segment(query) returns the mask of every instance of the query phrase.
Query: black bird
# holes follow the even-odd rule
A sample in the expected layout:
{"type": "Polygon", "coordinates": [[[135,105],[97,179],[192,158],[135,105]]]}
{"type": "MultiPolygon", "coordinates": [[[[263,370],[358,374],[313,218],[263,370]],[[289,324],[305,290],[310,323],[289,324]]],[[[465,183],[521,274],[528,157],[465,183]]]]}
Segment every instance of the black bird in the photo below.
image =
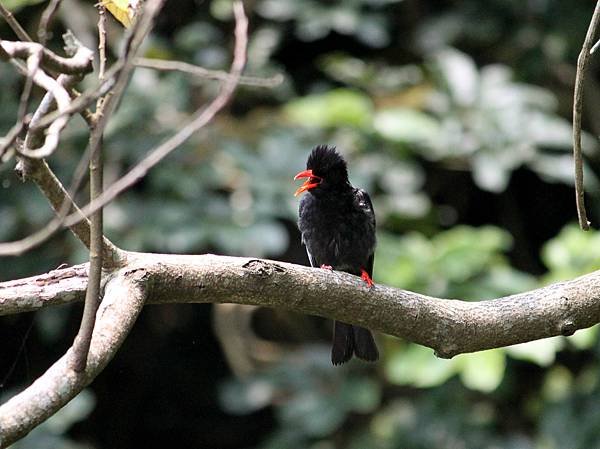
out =
{"type": "MultiPolygon", "coordinates": [[[[348,179],[346,162],[333,146],[319,145],[314,148],[308,158],[305,170],[297,174],[294,179],[307,178],[303,185],[295,191],[296,196],[306,191],[300,202],[298,223],[302,236],[302,241],[306,247],[311,266],[337,270],[360,276],[371,287],[376,240],[375,233],[375,215],[369,195],[364,190],[352,187],[348,179]]],[[[331,360],[334,365],[345,363],[355,355],[359,358],[368,361],[378,360],[378,351],[371,332],[365,328],[335,321],[331,360]]]]}

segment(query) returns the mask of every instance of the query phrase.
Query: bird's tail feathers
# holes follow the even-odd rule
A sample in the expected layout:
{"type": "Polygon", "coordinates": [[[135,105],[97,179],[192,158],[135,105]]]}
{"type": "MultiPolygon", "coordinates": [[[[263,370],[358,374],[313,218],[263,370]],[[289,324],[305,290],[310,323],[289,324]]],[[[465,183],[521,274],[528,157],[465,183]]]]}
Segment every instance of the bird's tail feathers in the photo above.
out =
{"type": "Polygon", "coordinates": [[[366,361],[373,362],[379,358],[378,350],[372,334],[370,330],[357,326],[353,326],[354,338],[354,352],[357,357],[366,361]]]}
{"type": "Polygon", "coordinates": [[[371,332],[367,329],[338,321],[334,321],[334,332],[331,358],[333,365],[338,365],[347,362],[352,358],[353,354],[362,359],[368,361],[375,361],[379,358],[378,350],[371,332]]]}

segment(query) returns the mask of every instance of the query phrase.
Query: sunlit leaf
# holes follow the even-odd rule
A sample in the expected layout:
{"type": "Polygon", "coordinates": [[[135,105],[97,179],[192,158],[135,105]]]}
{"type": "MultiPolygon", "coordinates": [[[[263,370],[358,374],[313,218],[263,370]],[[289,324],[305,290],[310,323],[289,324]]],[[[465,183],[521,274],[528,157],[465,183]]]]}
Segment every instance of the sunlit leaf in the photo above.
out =
{"type": "Polygon", "coordinates": [[[596,344],[598,337],[600,326],[596,325],[589,328],[576,331],[574,335],[567,337],[568,342],[573,345],[579,350],[592,348],[596,344]]]}
{"type": "Polygon", "coordinates": [[[346,89],[336,89],[323,94],[315,94],[300,98],[289,103],[285,108],[285,112],[292,122],[312,127],[325,128],[336,126],[351,126],[365,128],[371,123],[373,106],[369,98],[364,94],[358,91],[346,89]]]}
{"type": "Polygon", "coordinates": [[[456,363],[452,360],[446,360],[435,357],[432,350],[423,346],[414,344],[410,344],[405,350],[395,352],[392,356],[387,358],[385,369],[386,376],[390,382],[401,385],[408,385],[425,388],[436,386],[442,384],[449,378],[456,373],[456,363]]]}
{"type": "Polygon", "coordinates": [[[456,362],[460,368],[460,377],[465,386],[474,390],[486,392],[490,392],[496,389],[502,380],[504,375],[506,360],[504,349],[494,349],[470,354],[463,354],[456,357],[456,362]]]}
{"type": "Polygon", "coordinates": [[[397,108],[379,111],[374,118],[374,129],[385,138],[396,142],[418,144],[430,145],[436,142],[439,137],[439,124],[434,118],[417,110],[405,108],[397,108]]]}
{"type": "Polygon", "coordinates": [[[447,48],[435,54],[433,61],[435,67],[439,72],[453,101],[462,106],[468,106],[473,105],[478,94],[478,89],[479,75],[475,64],[472,58],[464,53],[451,48],[447,48]]]}
{"type": "Polygon", "coordinates": [[[142,0],[102,0],[102,3],[111,14],[126,28],[131,26],[136,10],[141,1],[142,0]]]}
{"type": "Polygon", "coordinates": [[[554,362],[556,354],[556,352],[563,348],[564,344],[564,340],[563,337],[552,337],[544,339],[533,341],[516,345],[510,346],[506,348],[508,354],[514,358],[531,362],[541,366],[548,366],[554,362]]]}
{"type": "Polygon", "coordinates": [[[542,397],[546,400],[553,401],[558,401],[566,398],[569,393],[570,393],[573,382],[573,376],[569,370],[563,366],[555,366],[548,371],[545,376],[541,392],[542,397]]]}

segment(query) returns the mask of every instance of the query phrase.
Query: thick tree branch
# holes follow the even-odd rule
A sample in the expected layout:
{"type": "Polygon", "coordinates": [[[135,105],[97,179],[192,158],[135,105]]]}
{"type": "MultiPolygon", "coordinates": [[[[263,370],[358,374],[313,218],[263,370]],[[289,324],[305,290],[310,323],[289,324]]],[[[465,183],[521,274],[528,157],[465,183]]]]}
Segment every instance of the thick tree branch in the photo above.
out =
{"type": "Polygon", "coordinates": [[[144,291],[140,282],[145,274],[131,270],[130,272],[121,272],[119,276],[109,281],[106,287],[105,298],[98,312],[96,326],[91,343],[86,370],[82,372],[73,371],[69,366],[70,350],[29,387],[0,406],[0,447],[4,448],[25,435],[35,427],[52,415],[74,397],[100,373],[119,348],[134,323],[144,303],[144,291]]]}
{"type": "MultiPolygon", "coordinates": [[[[433,348],[440,357],[448,358],[459,354],[506,346],[558,335],[567,335],[600,322],[600,271],[531,291],[496,299],[477,302],[436,298],[382,285],[368,289],[359,278],[340,272],[331,272],[287,263],[255,259],[209,255],[188,256],[136,253],[127,253],[128,264],[123,270],[143,273],[148,292],[148,303],[237,303],[279,308],[336,319],[357,324],[433,348]]],[[[82,299],[87,280],[78,275],[72,268],[52,272],[53,276],[77,278],[70,284],[72,295],[67,299],[51,282],[40,287],[36,277],[0,284],[0,315],[34,310],[49,305],[82,299]],[[31,300],[31,288],[37,288],[36,293],[45,300],[31,300]],[[15,290],[23,290],[22,296],[15,290]]]]}
{"type": "Polygon", "coordinates": [[[84,299],[87,283],[88,272],[87,263],[60,269],[57,269],[41,275],[0,283],[0,315],[12,314],[36,310],[42,307],[70,303],[84,299]]]}
{"type": "MultiPolygon", "coordinates": [[[[46,240],[53,232],[59,228],[68,211],[72,210],[79,215],[80,220],[70,226],[71,231],[86,247],[90,248],[90,222],[82,213],[60,181],[52,171],[44,160],[30,159],[24,159],[18,168],[24,178],[33,180],[48,200],[57,215],[45,228],[22,241],[6,243],[0,243],[0,253],[17,255],[46,240]]],[[[119,249],[107,238],[103,236],[103,259],[105,266],[113,266],[121,263],[125,253],[119,249]]]]}
{"type": "MultiPolygon", "coordinates": [[[[209,255],[188,256],[135,253],[127,253],[127,266],[104,275],[106,288],[93,333],[86,370],[78,375],[67,363],[70,351],[29,387],[0,407],[0,449],[23,436],[70,400],[97,376],[119,348],[144,303],[237,303],[279,308],[337,319],[387,333],[433,348],[439,357],[449,358],[458,354],[506,346],[558,335],[567,335],[600,322],[600,271],[528,292],[496,299],[474,302],[436,298],[380,285],[370,289],[359,278],[349,274],[266,260],[209,255]]],[[[87,264],[52,271],[48,274],[0,284],[0,315],[34,310],[47,306],[82,300],[87,286],[87,264]]]]}

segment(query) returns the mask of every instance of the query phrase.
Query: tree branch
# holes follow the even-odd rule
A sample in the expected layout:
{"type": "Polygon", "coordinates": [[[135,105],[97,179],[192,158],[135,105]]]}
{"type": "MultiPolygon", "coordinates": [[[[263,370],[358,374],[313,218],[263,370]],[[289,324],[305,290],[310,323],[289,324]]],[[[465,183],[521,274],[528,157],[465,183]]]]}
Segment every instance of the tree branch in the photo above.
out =
{"type": "MultiPolygon", "coordinates": [[[[66,214],[70,210],[74,210],[74,213],[79,214],[80,220],[69,227],[72,232],[86,247],[90,248],[90,222],[82,213],[60,181],[44,160],[32,159],[24,159],[18,168],[24,178],[33,180],[48,200],[57,215],[45,228],[21,241],[5,243],[0,243],[0,254],[7,255],[18,255],[44,241],[55,231],[60,227],[66,214]]],[[[125,253],[119,249],[107,238],[103,237],[104,254],[103,258],[105,266],[114,266],[122,262],[125,253]]]]}
{"type": "Polygon", "coordinates": [[[93,52],[85,47],[81,46],[79,51],[71,57],[67,58],[57,55],[40,44],[33,42],[27,42],[0,40],[0,46],[8,57],[13,58],[21,58],[26,59],[32,55],[37,54],[41,54],[41,62],[40,64],[43,68],[65,74],[83,75],[92,71],[93,52]]]}
{"type": "MultiPolygon", "coordinates": [[[[29,387],[0,406],[0,447],[5,448],[26,434],[57,411],[74,397],[98,375],[115,354],[133,325],[144,304],[144,292],[140,283],[143,273],[131,271],[124,272],[107,283],[104,301],[98,311],[96,325],[90,347],[87,366],[84,372],[76,372],[69,367],[71,349],[29,387]]],[[[70,280],[81,279],[77,277],[70,280]]]]}
{"type": "Polygon", "coordinates": [[[585,77],[594,39],[600,20],[600,1],[597,1],[595,8],[581,51],[578,57],[575,84],[573,106],[573,147],[575,175],[576,203],[579,223],[582,230],[589,230],[590,223],[587,218],[584,197],[583,168],[583,161],[581,143],[582,112],[583,100],[583,92],[585,77]]]}
{"type": "Polygon", "coordinates": [[[2,15],[6,21],[13,30],[19,39],[23,41],[32,41],[31,37],[28,34],[22,27],[11,12],[0,2],[0,15],[2,15]]]}
{"type": "MultiPolygon", "coordinates": [[[[73,354],[72,367],[75,371],[80,372],[85,371],[96,315],[101,299],[100,289],[103,263],[103,209],[102,207],[89,216],[90,224],[90,230],[89,277],[82,319],[79,330],[72,347],[73,354]]],[[[103,187],[103,160],[102,156],[104,127],[97,127],[97,118],[104,114],[105,96],[97,100],[96,112],[93,116],[89,142],[90,149],[95,149],[91,152],[89,167],[90,191],[90,202],[94,201],[101,194],[103,187]]],[[[104,6],[98,4],[99,16],[98,28],[99,36],[99,54],[100,62],[99,79],[104,79],[106,58],[105,47],[105,40],[106,36],[104,6]]],[[[104,121],[104,125],[108,122],[104,121]]]]}
{"type": "MultiPolygon", "coordinates": [[[[225,81],[234,76],[227,72],[220,70],[213,70],[181,61],[168,60],[148,58],[135,58],[135,64],[139,67],[153,69],[161,71],[176,71],[189,74],[199,78],[215,80],[225,81]]],[[[237,84],[261,87],[274,87],[280,85],[284,80],[284,75],[277,74],[270,77],[248,76],[240,76],[237,84]]]]}
{"type": "Polygon", "coordinates": [[[85,295],[88,274],[87,263],[60,269],[57,269],[41,275],[0,283],[0,315],[5,315],[33,311],[46,306],[65,304],[82,300],[85,295]]]}
{"type": "MultiPolygon", "coordinates": [[[[408,291],[379,285],[369,290],[359,278],[342,272],[333,272],[287,263],[256,259],[210,255],[193,256],[138,253],[127,253],[127,266],[122,270],[143,273],[143,280],[148,289],[148,303],[236,303],[286,309],[345,321],[412,341],[433,348],[439,357],[449,358],[459,354],[506,346],[558,335],[567,335],[600,322],[600,271],[531,291],[496,299],[474,302],[452,299],[435,298],[408,291]]],[[[0,284],[0,315],[34,310],[49,305],[82,299],[87,280],[79,275],[81,266],[75,271],[71,268],[50,272],[56,278],[75,278],[70,285],[72,296],[68,299],[51,284],[39,286],[39,276],[0,284]],[[31,300],[32,289],[45,300],[31,300]]]]}
{"type": "MultiPolygon", "coordinates": [[[[189,256],[139,253],[127,253],[128,266],[104,275],[106,288],[93,333],[86,371],[77,374],[67,363],[71,350],[27,389],[0,406],[0,449],[23,436],[70,400],[99,374],[118,349],[134,322],[144,303],[237,303],[285,309],[345,321],[409,340],[433,348],[439,357],[449,358],[459,354],[506,346],[558,335],[567,335],[600,322],[600,271],[528,292],[496,299],[476,302],[435,298],[378,284],[370,290],[357,276],[275,261],[210,255],[189,256]]],[[[87,286],[87,264],[53,271],[45,275],[0,283],[0,315],[29,311],[52,305],[82,300],[87,286]]]]}
{"type": "MultiPolygon", "coordinates": [[[[248,21],[244,11],[242,2],[237,1],[232,4],[236,21],[234,55],[230,70],[230,76],[224,81],[219,93],[206,107],[198,109],[192,116],[189,122],[182,127],[179,131],[155,148],[122,177],[112,183],[93,203],[89,203],[81,209],[87,216],[110,202],[120,194],[144,177],[148,171],[190,138],[195,133],[208,124],[220,110],[224,108],[232,97],[246,62],[246,52],[248,41],[247,31],[248,27],[248,21]]],[[[68,227],[78,221],[79,217],[72,215],[66,218],[65,222],[68,227]]]]}

